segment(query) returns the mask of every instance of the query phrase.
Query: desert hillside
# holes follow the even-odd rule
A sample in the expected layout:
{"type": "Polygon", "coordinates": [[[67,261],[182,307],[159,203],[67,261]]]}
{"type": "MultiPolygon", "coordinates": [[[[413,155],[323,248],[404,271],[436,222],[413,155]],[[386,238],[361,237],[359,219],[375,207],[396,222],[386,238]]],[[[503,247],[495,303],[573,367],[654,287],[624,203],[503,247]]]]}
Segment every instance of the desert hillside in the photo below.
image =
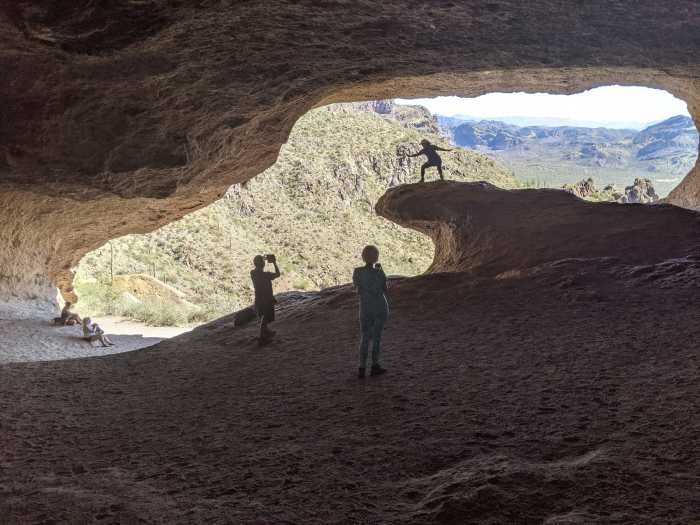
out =
{"type": "MultiPolygon", "coordinates": [[[[387,100],[373,103],[340,104],[311,111],[297,122],[275,165],[244,186],[233,185],[222,200],[149,234],[120,237],[84,257],[77,271],[77,289],[80,296],[79,310],[88,313],[117,313],[157,324],[175,324],[218,317],[250,303],[252,295],[248,276],[254,254],[276,252],[284,275],[276,284],[276,290],[313,290],[348,282],[363,245],[371,242],[381,247],[383,264],[390,274],[413,275],[423,272],[432,262],[433,248],[429,239],[377,217],[372,206],[389,187],[418,179],[418,167],[425,159],[409,159],[404,154],[416,151],[421,138],[448,145],[438,134],[437,120],[423,107],[396,106],[387,100]],[[189,300],[202,308],[190,312],[170,303],[155,299],[139,304],[124,301],[109,284],[112,274],[146,273],[184,292],[189,300]]],[[[459,148],[443,155],[448,179],[463,181],[485,180],[504,188],[518,186],[507,170],[483,154],[459,148]]],[[[436,172],[428,172],[427,181],[437,177],[436,172]]]]}

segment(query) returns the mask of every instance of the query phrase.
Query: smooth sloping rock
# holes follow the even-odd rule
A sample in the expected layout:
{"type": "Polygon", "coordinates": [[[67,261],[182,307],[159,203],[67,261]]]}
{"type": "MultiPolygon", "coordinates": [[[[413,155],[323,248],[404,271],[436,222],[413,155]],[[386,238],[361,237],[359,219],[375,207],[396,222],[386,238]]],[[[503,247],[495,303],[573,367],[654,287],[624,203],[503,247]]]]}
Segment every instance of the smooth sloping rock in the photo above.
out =
{"type": "Polygon", "coordinates": [[[495,275],[506,271],[522,269],[553,261],[570,258],[614,257],[625,264],[652,263],[676,257],[684,257],[700,247],[700,213],[668,205],[648,206],[630,206],[613,203],[592,203],[583,201],[564,191],[547,189],[531,190],[501,190],[487,183],[434,182],[426,184],[412,184],[390,189],[376,204],[378,214],[403,226],[420,231],[431,237],[435,245],[435,256],[428,272],[469,272],[481,275],[495,275]]]}

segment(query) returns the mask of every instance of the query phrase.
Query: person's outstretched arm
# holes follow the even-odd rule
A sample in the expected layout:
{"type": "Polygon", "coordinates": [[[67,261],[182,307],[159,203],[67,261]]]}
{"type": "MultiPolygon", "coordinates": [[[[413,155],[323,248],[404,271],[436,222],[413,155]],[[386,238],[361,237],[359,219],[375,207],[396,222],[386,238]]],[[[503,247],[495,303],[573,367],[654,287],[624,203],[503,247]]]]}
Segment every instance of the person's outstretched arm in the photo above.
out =
{"type": "Polygon", "coordinates": [[[449,152],[447,151],[452,151],[452,149],[447,149],[436,146],[435,149],[435,150],[440,151],[444,151],[449,152]]]}
{"type": "Polygon", "coordinates": [[[408,154],[405,156],[410,157],[417,157],[423,154],[424,154],[424,149],[421,149],[420,151],[414,154],[408,154]]]}

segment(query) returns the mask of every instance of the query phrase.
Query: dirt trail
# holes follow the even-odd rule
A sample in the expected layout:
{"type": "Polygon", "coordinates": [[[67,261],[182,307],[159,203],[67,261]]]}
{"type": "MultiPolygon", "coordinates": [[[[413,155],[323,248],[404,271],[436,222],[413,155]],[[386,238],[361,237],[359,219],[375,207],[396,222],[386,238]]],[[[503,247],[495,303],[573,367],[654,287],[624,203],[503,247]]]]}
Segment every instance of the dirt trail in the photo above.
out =
{"type": "Polygon", "coordinates": [[[233,328],[229,317],[142,351],[97,358],[0,366],[0,514],[11,523],[71,522],[148,523],[333,524],[517,523],[522,524],[693,523],[700,515],[700,418],[698,280],[666,279],[644,284],[607,262],[570,262],[546,267],[523,278],[475,281],[460,275],[434,275],[393,283],[392,314],[384,339],[386,376],[359,381],[355,378],[357,354],[356,298],[348,287],[331,290],[283,310],[276,325],[280,339],[262,350],[254,344],[255,326],[233,328]]]}

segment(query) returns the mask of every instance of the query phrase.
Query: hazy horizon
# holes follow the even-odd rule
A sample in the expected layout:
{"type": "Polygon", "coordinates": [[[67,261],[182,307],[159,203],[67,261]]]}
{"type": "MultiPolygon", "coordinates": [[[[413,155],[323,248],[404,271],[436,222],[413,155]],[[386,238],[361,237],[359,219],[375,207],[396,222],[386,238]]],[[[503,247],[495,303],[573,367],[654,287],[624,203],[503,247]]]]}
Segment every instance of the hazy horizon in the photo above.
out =
{"type": "Polygon", "coordinates": [[[690,116],[686,103],[666,91],[638,86],[623,86],[616,85],[596,88],[572,95],[556,95],[545,93],[504,93],[496,92],[472,98],[442,97],[415,99],[395,99],[398,104],[418,104],[424,106],[434,114],[446,117],[467,117],[477,120],[499,120],[520,125],[537,125],[538,121],[560,121],[564,124],[543,124],[548,125],[568,125],[582,127],[603,127],[619,129],[640,129],[677,115],[690,116]]]}

